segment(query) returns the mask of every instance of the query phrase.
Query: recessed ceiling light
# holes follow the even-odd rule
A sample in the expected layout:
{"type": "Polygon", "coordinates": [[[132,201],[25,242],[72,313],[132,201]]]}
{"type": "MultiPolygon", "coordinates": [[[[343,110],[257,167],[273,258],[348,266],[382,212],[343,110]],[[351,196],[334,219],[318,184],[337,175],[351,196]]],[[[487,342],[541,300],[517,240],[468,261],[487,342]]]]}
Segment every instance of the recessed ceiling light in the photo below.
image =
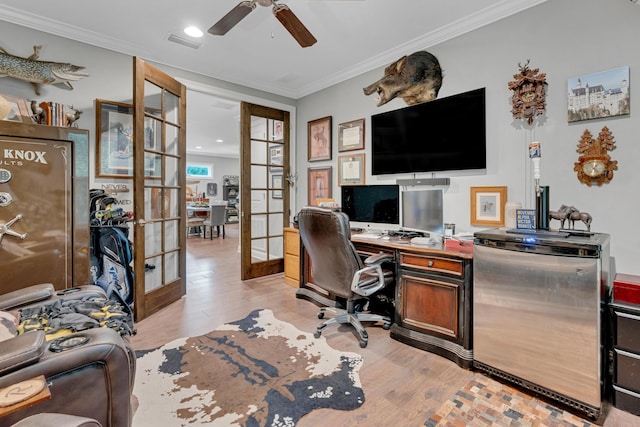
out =
{"type": "Polygon", "coordinates": [[[197,146],[194,148],[198,149],[202,149],[202,146],[197,146]]]}
{"type": "Polygon", "coordinates": [[[222,143],[223,141],[223,139],[216,139],[217,144],[218,143],[222,143]]]}
{"type": "Polygon", "coordinates": [[[194,26],[189,26],[184,29],[184,33],[188,35],[189,36],[198,38],[203,36],[203,32],[198,28],[194,26]]]}

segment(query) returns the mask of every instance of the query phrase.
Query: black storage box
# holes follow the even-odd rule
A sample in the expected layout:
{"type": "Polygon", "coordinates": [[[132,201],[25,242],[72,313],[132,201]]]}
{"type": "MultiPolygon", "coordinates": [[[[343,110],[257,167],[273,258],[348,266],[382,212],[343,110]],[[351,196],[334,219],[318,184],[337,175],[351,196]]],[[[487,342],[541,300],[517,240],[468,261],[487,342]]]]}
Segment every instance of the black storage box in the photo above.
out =
{"type": "Polygon", "coordinates": [[[614,385],[614,401],[615,407],[619,409],[630,413],[636,415],[640,415],[640,393],[636,393],[619,386],[614,385]]]}
{"type": "Polygon", "coordinates": [[[616,368],[617,372],[615,384],[628,390],[635,392],[640,393],[640,355],[615,348],[616,368]]]}

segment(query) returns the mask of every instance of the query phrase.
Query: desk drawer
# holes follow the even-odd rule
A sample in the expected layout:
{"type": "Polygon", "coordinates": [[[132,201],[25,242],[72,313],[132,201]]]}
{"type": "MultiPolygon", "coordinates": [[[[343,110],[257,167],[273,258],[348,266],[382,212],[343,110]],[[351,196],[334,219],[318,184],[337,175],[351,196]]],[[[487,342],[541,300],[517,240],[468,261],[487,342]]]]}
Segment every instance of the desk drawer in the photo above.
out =
{"type": "Polygon", "coordinates": [[[616,310],[614,311],[616,318],[616,347],[622,349],[637,353],[640,353],[640,315],[632,314],[616,310]]]}
{"type": "Polygon", "coordinates": [[[447,273],[462,277],[464,273],[463,261],[449,258],[417,254],[405,252],[400,252],[400,263],[403,268],[410,268],[424,271],[441,272],[447,273]]]}
{"type": "Polygon", "coordinates": [[[298,232],[294,231],[285,230],[284,237],[284,244],[286,253],[296,256],[299,256],[300,250],[300,238],[298,232]]]}

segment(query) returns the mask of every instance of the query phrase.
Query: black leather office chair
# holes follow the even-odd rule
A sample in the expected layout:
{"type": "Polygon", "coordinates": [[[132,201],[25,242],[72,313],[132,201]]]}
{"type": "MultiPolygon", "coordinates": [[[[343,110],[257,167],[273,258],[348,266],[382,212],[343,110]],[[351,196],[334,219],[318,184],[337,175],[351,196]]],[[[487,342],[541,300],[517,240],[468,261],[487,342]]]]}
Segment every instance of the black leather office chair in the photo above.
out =
{"type": "Polygon", "coordinates": [[[383,322],[383,329],[390,329],[392,321],[388,316],[358,311],[364,305],[359,303],[380,291],[393,281],[393,273],[380,267],[383,262],[393,260],[393,255],[381,253],[370,257],[363,262],[351,242],[349,221],[346,214],[322,208],[312,207],[304,207],[298,215],[299,231],[302,241],[311,261],[311,273],[314,284],[334,295],[345,300],[347,309],[323,307],[317,315],[322,319],[327,311],[335,312],[335,317],[327,320],[318,326],[314,336],[319,337],[323,329],[330,324],[348,323],[354,326],[360,337],[360,346],[364,348],[368,342],[368,334],[360,322],[383,322]]]}

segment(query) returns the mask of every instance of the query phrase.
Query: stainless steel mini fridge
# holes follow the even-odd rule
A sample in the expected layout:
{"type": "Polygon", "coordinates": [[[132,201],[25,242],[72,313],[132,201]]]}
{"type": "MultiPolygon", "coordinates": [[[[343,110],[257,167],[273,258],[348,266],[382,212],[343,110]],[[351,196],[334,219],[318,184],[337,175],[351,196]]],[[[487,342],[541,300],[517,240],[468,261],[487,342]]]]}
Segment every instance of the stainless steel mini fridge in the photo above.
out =
{"type": "Polygon", "coordinates": [[[535,230],[530,233],[521,233],[514,230],[494,229],[475,233],[474,257],[473,324],[474,367],[510,381],[568,405],[592,418],[600,416],[606,365],[604,330],[604,310],[610,288],[609,267],[609,236],[603,233],[581,236],[535,230]]]}

